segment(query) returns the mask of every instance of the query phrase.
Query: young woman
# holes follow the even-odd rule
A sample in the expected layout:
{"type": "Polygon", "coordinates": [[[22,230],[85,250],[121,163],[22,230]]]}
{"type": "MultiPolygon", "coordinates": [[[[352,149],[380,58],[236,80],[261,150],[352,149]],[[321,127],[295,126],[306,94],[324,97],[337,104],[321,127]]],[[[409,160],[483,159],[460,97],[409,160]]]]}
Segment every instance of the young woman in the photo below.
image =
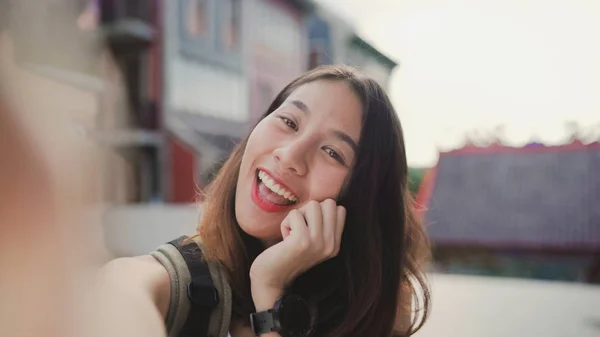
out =
{"type": "MultiPolygon", "coordinates": [[[[390,336],[411,334],[423,324],[429,305],[429,292],[420,267],[421,258],[428,253],[427,240],[413,213],[413,204],[408,192],[406,154],[400,122],[384,90],[373,80],[348,67],[328,66],[311,71],[295,80],[281,91],[249,135],[234,151],[211,184],[205,201],[196,239],[202,245],[206,259],[223,266],[232,295],[232,313],[229,331],[232,336],[254,336],[249,320],[251,314],[271,309],[282,295],[292,293],[309,302],[316,312],[311,328],[313,336],[390,336]],[[414,306],[421,307],[418,315],[413,315],[414,306]]],[[[169,310],[171,284],[166,268],[151,256],[117,260],[108,269],[120,280],[127,278],[135,289],[141,289],[156,305],[163,319],[169,310]]],[[[263,336],[279,336],[278,332],[268,332],[263,336]]]]}

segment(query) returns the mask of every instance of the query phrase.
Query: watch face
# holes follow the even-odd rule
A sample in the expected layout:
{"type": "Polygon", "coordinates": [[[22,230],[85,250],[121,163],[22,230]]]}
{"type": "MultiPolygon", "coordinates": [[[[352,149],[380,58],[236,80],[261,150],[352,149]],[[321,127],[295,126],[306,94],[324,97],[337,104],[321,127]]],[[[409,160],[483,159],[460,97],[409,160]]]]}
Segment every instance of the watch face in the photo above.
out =
{"type": "Polygon", "coordinates": [[[301,297],[294,295],[288,295],[283,298],[281,304],[279,312],[279,319],[282,329],[286,336],[293,337],[306,335],[311,330],[312,320],[310,309],[308,305],[301,297]]]}

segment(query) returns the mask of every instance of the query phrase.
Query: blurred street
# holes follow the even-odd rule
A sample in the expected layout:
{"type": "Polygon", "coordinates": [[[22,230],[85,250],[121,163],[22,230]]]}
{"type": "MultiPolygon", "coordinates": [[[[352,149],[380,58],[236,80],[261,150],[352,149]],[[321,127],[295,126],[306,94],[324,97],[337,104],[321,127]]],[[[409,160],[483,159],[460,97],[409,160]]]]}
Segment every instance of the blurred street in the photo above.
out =
{"type": "Polygon", "coordinates": [[[552,281],[546,281],[455,275],[433,274],[430,278],[434,303],[430,321],[414,336],[425,337],[450,336],[463,337],[530,337],[534,336],[557,337],[569,336],[586,337],[600,336],[600,287],[594,286],[552,281]]]}

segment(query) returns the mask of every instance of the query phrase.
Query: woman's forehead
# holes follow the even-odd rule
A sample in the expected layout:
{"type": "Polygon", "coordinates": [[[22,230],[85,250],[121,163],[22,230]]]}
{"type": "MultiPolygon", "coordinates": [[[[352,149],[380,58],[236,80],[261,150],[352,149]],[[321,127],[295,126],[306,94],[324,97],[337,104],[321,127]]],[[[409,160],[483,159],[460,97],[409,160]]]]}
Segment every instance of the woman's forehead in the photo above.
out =
{"type": "Polygon", "coordinates": [[[345,82],[341,81],[332,81],[320,80],[305,84],[299,87],[291,93],[282,106],[296,110],[299,114],[306,115],[316,121],[327,123],[334,123],[339,128],[343,128],[355,138],[359,138],[363,106],[359,98],[345,82]]]}
{"type": "Polygon", "coordinates": [[[341,112],[345,111],[347,115],[354,113],[361,114],[363,108],[361,100],[345,82],[341,81],[321,80],[310,82],[299,87],[292,92],[285,101],[283,105],[293,105],[307,113],[318,113],[341,112]]]}
{"type": "Polygon", "coordinates": [[[341,80],[316,80],[301,85],[292,91],[289,97],[305,96],[306,97],[310,96],[316,99],[325,98],[336,99],[351,96],[356,96],[347,83],[341,80]]]}

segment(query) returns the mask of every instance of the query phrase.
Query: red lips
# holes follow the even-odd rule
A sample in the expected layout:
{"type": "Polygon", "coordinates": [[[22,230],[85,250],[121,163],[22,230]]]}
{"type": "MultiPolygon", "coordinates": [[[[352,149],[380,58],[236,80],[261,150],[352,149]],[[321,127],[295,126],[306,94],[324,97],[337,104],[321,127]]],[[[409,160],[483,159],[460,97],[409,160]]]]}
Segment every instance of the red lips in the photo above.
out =
{"type": "Polygon", "coordinates": [[[279,205],[272,203],[267,200],[260,194],[259,189],[259,183],[258,179],[254,179],[251,191],[251,198],[256,205],[261,209],[266,212],[278,212],[287,210],[295,204],[287,205],[279,205]]]}
{"type": "MultiPolygon", "coordinates": [[[[285,205],[281,205],[275,204],[266,199],[260,192],[259,187],[260,180],[255,176],[251,190],[251,197],[254,203],[261,209],[266,212],[279,212],[283,211],[288,210],[296,204],[285,205]]],[[[259,168],[259,171],[262,171],[268,174],[275,182],[289,191],[292,192],[281,180],[277,178],[270,172],[267,169],[259,168]]]]}

